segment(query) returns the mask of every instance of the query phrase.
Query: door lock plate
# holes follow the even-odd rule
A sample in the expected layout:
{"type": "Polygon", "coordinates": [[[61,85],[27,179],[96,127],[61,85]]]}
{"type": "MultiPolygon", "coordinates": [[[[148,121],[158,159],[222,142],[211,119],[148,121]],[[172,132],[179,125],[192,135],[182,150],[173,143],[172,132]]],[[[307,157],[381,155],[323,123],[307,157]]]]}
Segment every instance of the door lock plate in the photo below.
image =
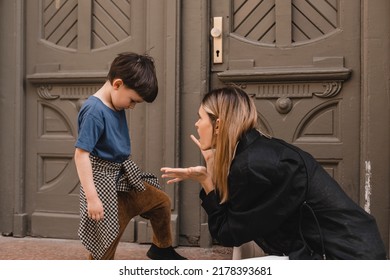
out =
{"type": "Polygon", "coordinates": [[[214,25],[210,33],[213,38],[213,62],[214,64],[218,64],[223,63],[223,47],[222,49],[223,43],[223,35],[222,22],[223,18],[221,17],[214,17],[213,20],[213,25],[214,25]]]}

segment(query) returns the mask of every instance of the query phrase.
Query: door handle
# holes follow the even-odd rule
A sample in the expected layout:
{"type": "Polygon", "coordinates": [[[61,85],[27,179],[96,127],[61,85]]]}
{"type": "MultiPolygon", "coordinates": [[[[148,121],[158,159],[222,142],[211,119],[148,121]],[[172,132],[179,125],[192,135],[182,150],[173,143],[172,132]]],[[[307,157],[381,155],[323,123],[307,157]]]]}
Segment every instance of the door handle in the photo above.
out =
{"type": "Polygon", "coordinates": [[[213,62],[214,64],[218,64],[223,63],[223,38],[222,33],[223,35],[222,22],[223,17],[214,17],[213,20],[213,28],[212,28],[210,33],[213,38],[213,62]]]}

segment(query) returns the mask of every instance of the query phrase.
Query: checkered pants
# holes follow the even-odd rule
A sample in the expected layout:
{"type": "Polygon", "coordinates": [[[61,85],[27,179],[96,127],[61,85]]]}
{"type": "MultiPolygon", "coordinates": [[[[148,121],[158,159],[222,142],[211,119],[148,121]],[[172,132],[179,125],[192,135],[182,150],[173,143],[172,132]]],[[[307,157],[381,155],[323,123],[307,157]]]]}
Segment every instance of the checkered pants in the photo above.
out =
{"type": "Polygon", "coordinates": [[[94,259],[101,259],[114,240],[116,239],[119,233],[118,208],[118,191],[123,192],[127,192],[132,191],[141,192],[145,191],[144,181],[155,187],[160,188],[157,178],[152,173],[142,173],[136,164],[130,158],[122,163],[115,163],[103,160],[97,157],[90,155],[92,167],[94,184],[99,197],[102,202],[104,210],[104,219],[100,221],[93,220],[88,217],[87,202],[83,188],[80,188],[80,224],[78,233],[82,243],[92,255],[94,259]]]}

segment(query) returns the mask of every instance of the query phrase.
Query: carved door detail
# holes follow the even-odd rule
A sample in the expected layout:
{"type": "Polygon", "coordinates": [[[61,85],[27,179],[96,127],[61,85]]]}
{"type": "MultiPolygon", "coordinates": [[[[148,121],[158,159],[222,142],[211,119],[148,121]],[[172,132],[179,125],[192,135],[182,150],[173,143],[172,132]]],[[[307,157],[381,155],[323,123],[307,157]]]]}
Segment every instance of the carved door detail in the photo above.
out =
{"type": "Polygon", "coordinates": [[[128,38],[131,34],[131,21],[130,17],[131,11],[131,4],[129,0],[112,1],[96,0],[79,1],[75,0],[46,0],[42,2],[42,39],[48,43],[53,45],[71,50],[86,50],[90,49],[95,50],[112,45],[128,38]]]}
{"type": "Polygon", "coordinates": [[[259,114],[262,128],[272,135],[294,144],[313,154],[322,164],[329,173],[340,182],[342,186],[356,202],[359,197],[359,129],[360,124],[359,75],[360,42],[359,35],[359,4],[341,0],[239,0],[229,1],[213,0],[211,9],[213,17],[223,17],[223,62],[218,64],[211,62],[211,85],[215,87],[225,84],[234,84],[243,88],[254,98],[259,114]]]}
{"type": "Polygon", "coordinates": [[[305,43],[311,40],[318,39],[326,36],[338,29],[338,22],[339,8],[337,0],[325,1],[312,1],[292,0],[282,1],[278,0],[248,1],[242,0],[240,1],[233,1],[233,12],[232,35],[254,42],[266,45],[295,44],[305,43]],[[285,18],[288,20],[281,23],[281,18],[285,18]]]}

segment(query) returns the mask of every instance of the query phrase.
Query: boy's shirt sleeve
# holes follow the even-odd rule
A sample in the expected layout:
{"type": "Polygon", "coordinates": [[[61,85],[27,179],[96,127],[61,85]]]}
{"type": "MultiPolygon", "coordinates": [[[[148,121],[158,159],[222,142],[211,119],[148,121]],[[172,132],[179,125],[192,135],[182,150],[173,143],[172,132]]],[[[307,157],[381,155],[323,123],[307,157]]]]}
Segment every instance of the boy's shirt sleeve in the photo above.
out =
{"type": "Polygon", "coordinates": [[[91,153],[95,147],[98,141],[104,130],[104,126],[101,121],[94,116],[90,114],[83,117],[79,122],[78,137],[76,142],[75,147],[82,149],[91,153]]]}

